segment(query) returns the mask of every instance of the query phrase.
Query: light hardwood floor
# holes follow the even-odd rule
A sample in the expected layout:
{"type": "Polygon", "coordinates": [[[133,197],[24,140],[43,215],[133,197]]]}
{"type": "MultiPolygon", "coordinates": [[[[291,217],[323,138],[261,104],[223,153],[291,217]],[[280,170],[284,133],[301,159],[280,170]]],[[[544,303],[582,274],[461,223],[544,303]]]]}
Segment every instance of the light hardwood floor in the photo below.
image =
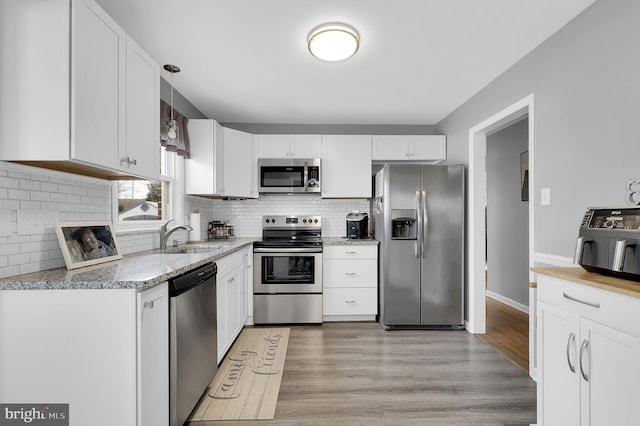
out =
{"type": "Polygon", "coordinates": [[[482,340],[489,344],[525,371],[529,370],[529,315],[497,300],[487,297],[486,299],[487,315],[486,317],[487,323],[486,335],[478,335],[482,340]]]}
{"type": "Polygon", "coordinates": [[[526,373],[477,337],[465,331],[437,331],[409,330],[384,331],[374,322],[339,323],[325,323],[321,326],[292,326],[275,419],[270,421],[192,422],[189,426],[210,426],[224,424],[235,426],[256,425],[366,425],[493,424],[531,424],[536,422],[536,386],[526,373]]]}

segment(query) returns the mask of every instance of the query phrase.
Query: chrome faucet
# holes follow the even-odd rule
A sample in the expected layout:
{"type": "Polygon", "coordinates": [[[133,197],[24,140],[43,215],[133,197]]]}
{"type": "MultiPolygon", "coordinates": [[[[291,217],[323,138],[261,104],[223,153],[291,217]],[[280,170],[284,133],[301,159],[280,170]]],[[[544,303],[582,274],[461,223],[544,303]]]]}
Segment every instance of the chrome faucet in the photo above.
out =
{"type": "Polygon", "coordinates": [[[174,220],[172,219],[168,220],[168,221],[161,225],[159,232],[160,234],[160,249],[165,251],[166,247],[166,243],[169,236],[174,232],[180,229],[183,229],[187,231],[191,231],[192,227],[188,225],[178,225],[171,228],[167,230],[168,224],[174,220]]]}

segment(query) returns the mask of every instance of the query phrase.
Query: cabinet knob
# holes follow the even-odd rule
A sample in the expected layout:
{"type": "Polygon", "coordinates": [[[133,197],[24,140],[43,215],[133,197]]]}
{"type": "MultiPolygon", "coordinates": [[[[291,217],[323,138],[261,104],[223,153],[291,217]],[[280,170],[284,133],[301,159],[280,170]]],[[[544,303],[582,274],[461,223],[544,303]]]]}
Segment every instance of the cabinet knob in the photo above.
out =
{"type": "Polygon", "coordinates": [[[152,309],[154,308],[154,301],[147,301],[143,303],[143,308],[147,308],[152,309]]]}

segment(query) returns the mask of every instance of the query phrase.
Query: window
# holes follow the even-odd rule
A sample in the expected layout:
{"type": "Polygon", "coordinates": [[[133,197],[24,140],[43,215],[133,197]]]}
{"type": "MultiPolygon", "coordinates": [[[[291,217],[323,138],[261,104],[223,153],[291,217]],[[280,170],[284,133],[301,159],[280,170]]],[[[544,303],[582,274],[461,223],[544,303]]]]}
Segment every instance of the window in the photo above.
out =
{"type": "Polygon", "coordinates": [[[157,228],[162,222],[179,216],[179,212],[173,209],[175,204],[173,200],[178,192],[182,193],[184,189],[176,188],[176,170],[182,170],[183,159],[172,152],[167,152],[164,147],[160,147],[161,153],[161,168],[159,180],[123,180],[115,181],[113,186],[114,198],[114,204],[113,215],[116,228],[120,230],[157,228]]]}

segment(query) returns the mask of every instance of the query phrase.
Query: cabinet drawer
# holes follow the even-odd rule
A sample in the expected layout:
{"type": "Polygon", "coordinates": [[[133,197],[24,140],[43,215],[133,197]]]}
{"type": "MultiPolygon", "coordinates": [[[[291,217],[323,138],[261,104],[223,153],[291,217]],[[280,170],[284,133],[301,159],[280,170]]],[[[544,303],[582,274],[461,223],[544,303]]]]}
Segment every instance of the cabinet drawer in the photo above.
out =
{"type": "Polygon", "coordinates": [[[323,315],[373,315],[377,314],[377,288],[330,288],[324,290],[323,299],[323,315]]]}
{"type": "Polygon", "coordinates": [[[538,300],[571,312],[583,317],[615,328],[632,335],[640,337],[640,299],[593,287],[583,284],[576,283],[540,274],[538,275],[537,296],[538,300]]]}
{"type": "Polygon", "coordinates": [[[332,287],[377,287],[377,262],[367,259],[351,260],[323,259],[323,285],[325,288],[332,287]]]}
{"type": "Polygon", "coordinates": [[[324,246],[323,251],[323,259],[345,259],[358,258],[377,259],[377,245],[373,244],[371,245],[346,245],[328,246],[324,246]]]}

